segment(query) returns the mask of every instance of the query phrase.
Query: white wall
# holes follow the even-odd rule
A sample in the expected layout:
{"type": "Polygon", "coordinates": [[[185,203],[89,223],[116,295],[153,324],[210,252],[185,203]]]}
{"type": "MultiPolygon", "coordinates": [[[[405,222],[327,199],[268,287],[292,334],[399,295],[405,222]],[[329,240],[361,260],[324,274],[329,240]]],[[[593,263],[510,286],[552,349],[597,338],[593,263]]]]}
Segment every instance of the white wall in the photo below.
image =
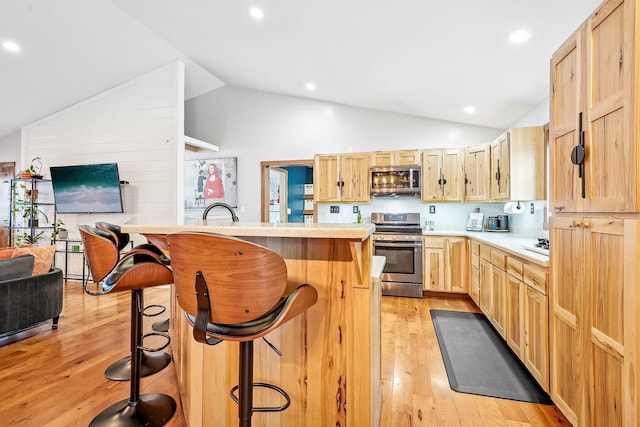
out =
{"type": "Polygon", "coordinates": [[[242,221],[260,221],[260,161],[268,161],[313,159],[313,154],[439,147],[457,147],[491,141],[500,134],[503,130],[365,109],[295,97],[278,95],[246,89],[226,86],[190,100],[185,105],[185,131],[187,135],[219,145],[220,151],[214,157],[238,157],[238,176],[239,216],[242,221]]]}
{"type": "Polygon", "coordinates": [[[184,64],[178,61],[116,87],[22,128],[22,161],[27,163],[32,157],[41,156],[43,164],[42,174],[49,178],[49,166],[118,162],[120,179],[131,182],[125,188],[125,214],[64,215],[63,219],[68,226],[71,236],[78,236],[77,225],[84,223],[92,224],[96,221],[108,221],[120,224],[131,218],[133,214],[150,215],[174,220],[182,216],[183,186],[184,150],[183,136],[184,132],[184,64]]]}
{"type": "Polygon", "coordinates": [[[550,110],[550,98],[547,96],[536,105],[532,109],[510,126],[511,127],[518,127],[539,126],[549,122],[550,110]]]}

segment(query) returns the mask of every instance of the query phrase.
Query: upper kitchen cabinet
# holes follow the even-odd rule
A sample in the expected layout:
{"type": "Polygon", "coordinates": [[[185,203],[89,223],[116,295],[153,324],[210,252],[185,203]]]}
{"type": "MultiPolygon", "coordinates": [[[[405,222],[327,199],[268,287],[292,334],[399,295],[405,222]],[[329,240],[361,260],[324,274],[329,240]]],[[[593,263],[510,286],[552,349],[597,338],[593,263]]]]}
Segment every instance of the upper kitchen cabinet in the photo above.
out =
{"type": "Polygon", "coordinates": [[[370,199],[369,166],[369,153],[348,153],[346,154],[330,154],[316,155],[314,159],[315,163],[314,172],[314,199],[318,202],[361,202],[368,203],[370,199]]]}
{"type": "Polygon", "coordinates": [[[490,144],[481,144],[472,146],[465,148],[464,170],[465,172],[465,201],[489,201],[490,197],[490,182],[489,178],[490,168],[490,144]]]}
{"type": "Polygon", "coordinates": [[[422,201],[428,202],[443,201],[441,202],[449,201],[462,202],[464,198],[464,151],[461,149],[435,149],[431,150],[423,150],[422,155],[422,201]]]}
{"type": "Polygon", "coordinates": [[[638,100],[636,89],[636,0],[610,0],[603,3],[586,22],[553,56],[551,62],[551,107],[550,118],[551,186],[550,205],[553,212],[640,212],[638,181],[640,177],[637,161],[635,106],[638,100]]]}
{"type": "Polygon", "coordinates": [[[545,169],[544,126],[539,126],[532,127],[514,128],[504,133],[491,143],[491,171],[490,175],[491,185],[491,200],[541,200],[546,199],[545,182],[545,169]]]}
{"type": "Polygon", "coordinates": [[[491,170],[490,175],[491,185],[491,200],[508,200],[510,195],[510,173],[509,138],[509,133],[505,132],[493,141],[490,145],[491,170]]]}
{"type": "Polygon", "coordinates": [[[398,151],[378,151],[372,153],[372,166],[416,166],[420,164],[420,152],[417,150],[402,150],[398,151]]]}

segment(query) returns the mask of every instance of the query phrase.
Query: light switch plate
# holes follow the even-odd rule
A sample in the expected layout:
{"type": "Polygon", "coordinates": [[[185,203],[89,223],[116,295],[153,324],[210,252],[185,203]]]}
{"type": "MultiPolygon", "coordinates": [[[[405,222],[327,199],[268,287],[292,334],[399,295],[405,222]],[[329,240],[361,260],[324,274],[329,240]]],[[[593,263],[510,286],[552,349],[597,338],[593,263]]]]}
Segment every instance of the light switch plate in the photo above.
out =
{"type": "Polygon", "coordinates": [[[339,206],[333,205],[331,206],[330,207],[330,213],[339,213],[339,206]]]}

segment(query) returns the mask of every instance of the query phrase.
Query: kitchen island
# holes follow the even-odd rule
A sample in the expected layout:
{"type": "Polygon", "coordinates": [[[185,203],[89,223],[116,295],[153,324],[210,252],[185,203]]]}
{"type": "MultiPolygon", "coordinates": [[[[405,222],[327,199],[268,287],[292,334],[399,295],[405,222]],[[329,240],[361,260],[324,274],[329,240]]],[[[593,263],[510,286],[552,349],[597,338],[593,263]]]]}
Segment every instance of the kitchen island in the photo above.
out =
{"type": "MultiPolygon", "coordinates": [[[[381,392],[380,367],[380,283],[372,278],[373,270],[381,271],[379,258],[374,267],[371,236],[375,227],[370,224],[299,224],[239,223],[190,219],[179,225],[138,218],[123,225],[122,232],[142,234],[152,242],[166,249],[165,235],[182,231],[197,231],[218,233],[238,237],[272,249],[285,258],[290,283],[310,283],[318,292],[318,302],[306,312],[290,321],[265,337],[283,353],[280,358],[262,339],[255,342],[254,381],[268,382],[283,388],[291,396],[291,407],[280,413],[254,413],[253,426],[372,426],[377,424],[381,392]]],[[[171,303],[171,324],[172,348],[186,419],[190,426],[237,426],[237,406],[229,396],[229,391],[238,381],[238,344],[231,341],[209,346],[198,343],[192,338],[192,331],[176,303],[171,303]]],[[[256,388],[254,406],[270,406],[282,404],[280,396],[256,388]]]]}

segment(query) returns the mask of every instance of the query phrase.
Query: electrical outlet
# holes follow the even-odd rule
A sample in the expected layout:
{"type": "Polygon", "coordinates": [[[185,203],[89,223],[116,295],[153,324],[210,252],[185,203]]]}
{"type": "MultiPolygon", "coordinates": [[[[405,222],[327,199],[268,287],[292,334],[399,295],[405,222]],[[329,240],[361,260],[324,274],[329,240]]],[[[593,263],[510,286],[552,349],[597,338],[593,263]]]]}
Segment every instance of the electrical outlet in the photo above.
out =
{"type": "Polygon", "coordinates": [[[358,212],[359,214],[359,207],[357,206],[353,206],[353,213],[357,214],[358,212]]]}
{"type": "Polygon", "coordinates": [[[330,205],[330,213],[339,213],[339,206],[332,205],[331,207],[330,205]]]}
{"type": "Polygon", "coordinates": [[[530,213],[533,214],[534,214],[534,203],[531,203],[530,206],[530,213]]]}
{"type": "Polygon", "coordinates": [[[429,208],[429,213],[431,214],[435,214],[436,212],[436,206],[434,205],[430,205],[429,208]]]}

